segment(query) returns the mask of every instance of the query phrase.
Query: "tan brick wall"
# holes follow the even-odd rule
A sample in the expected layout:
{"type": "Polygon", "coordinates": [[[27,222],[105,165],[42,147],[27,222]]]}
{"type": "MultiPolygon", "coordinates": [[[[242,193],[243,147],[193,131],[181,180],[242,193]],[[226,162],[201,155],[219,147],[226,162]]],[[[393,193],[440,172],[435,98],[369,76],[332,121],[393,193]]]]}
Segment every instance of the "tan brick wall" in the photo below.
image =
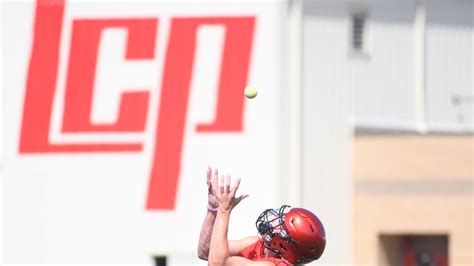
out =
{"type": "Polygon", "coordinates": [[[390,178],[402,179],[425,178],[472,178],[474,170],[474,136],[418,135],[363,135],[355,137],[354,146],[354,176],[356,179],[379,178],[385,179],[390,178]]]}
{"type": "Polygon", "coordinates": [[[473,196],[474,172],[474,136],[423,135],[366,135],[354,137],[354,185],[354,259],[356,264],[384,265],[380,251],[379,234],[447,234],[449,238],[449,257],[450,265],[474,265],[474,229],[474,201],[473,196]]]}

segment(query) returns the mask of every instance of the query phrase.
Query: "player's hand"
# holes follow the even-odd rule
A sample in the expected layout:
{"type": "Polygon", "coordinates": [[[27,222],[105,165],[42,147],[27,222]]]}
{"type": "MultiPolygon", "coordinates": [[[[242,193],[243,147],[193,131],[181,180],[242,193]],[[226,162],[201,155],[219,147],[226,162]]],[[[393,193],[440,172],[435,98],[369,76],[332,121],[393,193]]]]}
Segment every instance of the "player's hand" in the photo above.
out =
{"type": "Polygon", "coordinates": [[[231,178],[228,174],[224,180],[224,175],[221,175],[219,179],[218,174],[215,174],[212,180],[212,188],[213,192],[216,197],[218,204],[219,211],[225,213],[230,213],[230,211],[244,199],[249,195],[242,195],[236,198],[235,195],[239,187],[241,179],[237,177],[237,179],[231,188],[231,178]]]}
{"type": "MultiPolygon", "coordinates": [[[[210,167],[208,167],[207,173],[207,177],[208,195],[208,205],[212,208],[217,208],[218,206],[218,202],[216,197],[213,191],[212,186],[212,168],[210,167]]],[[[215,169],[214,174],[214,176],[218,177],[218,169],[215,169]]]]}

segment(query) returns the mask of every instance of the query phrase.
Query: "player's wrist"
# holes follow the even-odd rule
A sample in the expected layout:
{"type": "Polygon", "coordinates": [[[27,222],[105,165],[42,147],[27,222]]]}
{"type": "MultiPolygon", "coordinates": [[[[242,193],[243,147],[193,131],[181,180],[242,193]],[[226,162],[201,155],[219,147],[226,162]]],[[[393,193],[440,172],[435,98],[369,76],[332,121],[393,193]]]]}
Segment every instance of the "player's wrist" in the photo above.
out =
{"type": "Polygon", "coordinates": [[[233,208],[219,207],[218,208],[217,214],[218,212],[218,214],[229,215],[231,213],[232,209],[233,208]]]}
{"type": "Polygon", "coordinates": [[[207,207],[208,212],[214,213],[214,214],[218,212],[219,208],[217,207],[213,207],[212,205],[208,204],[207,207]]]}

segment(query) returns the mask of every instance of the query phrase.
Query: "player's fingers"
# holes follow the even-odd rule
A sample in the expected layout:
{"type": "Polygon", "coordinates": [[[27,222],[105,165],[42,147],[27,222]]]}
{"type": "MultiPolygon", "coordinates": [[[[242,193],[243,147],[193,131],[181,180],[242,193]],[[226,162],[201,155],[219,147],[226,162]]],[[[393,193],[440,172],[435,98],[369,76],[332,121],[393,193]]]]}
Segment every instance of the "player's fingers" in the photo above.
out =
{"type": "Polygon", "coordinates": [[[208,186],[208,194],[212,194],[210,195],[216,194],[213,192],[213,188],[212,183],[209,183],[208,186]]]}
{"type": "MultiPolygon", "coordinates": [[[[214,195],[218,195],[219,191],[218,190],[218,179],[217,175],[214,175],[213,179],[212,177],[211,188],[214,195]]],[[[217,172],[217,169],[216,170],[217,172]]]]}
{"type": "Polygon", "coordinates": [[[212,169],[209,165],[207,172],[207,183],[208,187],[209,187],[211,183],[212,169]]]}
{"type": "Polygon", "coordinates": [[[230,192],[233,197],[235,196],[235,194],[237,191],[239,187],[241,180],[240,176],[238,179],[237,177],[237,179],[232,187],[231,192],[230,192]]]}
{"type": "Polygon", "coordinates": [[[217,195],[219,187],[218,184],[218,171],[217,167],[214,171],[214,175],[213,180],[214,182],[211,184],[213,188],[214,194],[217,195]]]}
{"type": "Polygon", "coordinates": [[[230,192],[230,190],[231,176],[229,175],[226,176],[226,181],[225,192],[228,193],[230,192]]]}
{"type": "Polygon", "coordinates": [[[221,194],[225,192],[224,189],[224,175],[221,175],[220,180],[220,181],[219,185],[221,194]]]}

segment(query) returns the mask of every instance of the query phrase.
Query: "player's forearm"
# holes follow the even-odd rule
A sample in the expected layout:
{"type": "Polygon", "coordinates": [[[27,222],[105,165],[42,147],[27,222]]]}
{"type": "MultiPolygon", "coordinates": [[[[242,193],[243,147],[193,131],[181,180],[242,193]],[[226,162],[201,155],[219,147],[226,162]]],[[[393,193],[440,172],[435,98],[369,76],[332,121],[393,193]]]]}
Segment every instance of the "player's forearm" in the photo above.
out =
{"type": "Polygon", "coordinates": [[[207,260],[209,255],[210,244],[212,233],[213,228],[216,217],[216,213],[208,210],[205,217],[201,230],[199,239],[198,250],[198,256],[200,259],[207,260]]]}
{"type": "Polygon", "coordinates": [[[219,266],[224,265],[225,260],[229,257],[229,249],[227,235],[229,219],[230,219],[230,212],[222,212],[219,210],[217,214],[213,229],[210,243],[209,260],[209,265],[215,266],[219,266]]]}

